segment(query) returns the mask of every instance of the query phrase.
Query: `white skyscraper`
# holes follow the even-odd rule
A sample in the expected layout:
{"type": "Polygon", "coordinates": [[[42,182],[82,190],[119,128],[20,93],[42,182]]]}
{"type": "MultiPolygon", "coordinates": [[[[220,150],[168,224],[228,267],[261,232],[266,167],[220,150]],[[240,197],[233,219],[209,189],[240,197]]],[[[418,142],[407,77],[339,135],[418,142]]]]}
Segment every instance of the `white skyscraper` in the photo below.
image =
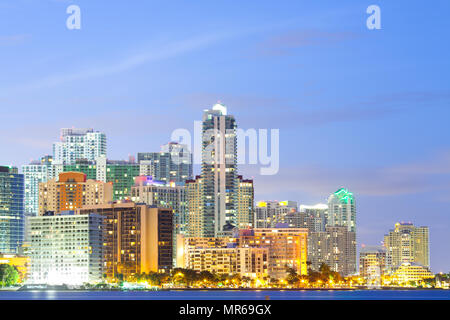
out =
{"type": "Polygon", "coordinates": [[[237,225],[237,165],[237,152],[236,123],[234,116],[227,114],[227,109],[225,105],[218,103],[213,106],[211,110],[204,110],[202,130],[202,193],[203,208],[202,215],[204,235],[210,237],[219,235],[230,230],[237,225]]]}
{"type": "Polygon", "coordinates": [[[101,132],[95,131],[92,129],[76,129],[62,128],[61,133],[60,142],[55,142],[53,145],[53,162],[56,164],[75,164],[77,159],[84,159],[92,161],[96,160],[99,156],[106,156],[106,135],[101,132]]]}
{"type": "Polygon", "coordinates": [[[346,226],[349,231],[356,232],[356,211],[355,200],[351,192],[344,188],[341,188],[329,196],[328,201],[328,226],[346,226]]]}
{"type": "Polygon", "coordinates": [[[51,156],[44,156],[38,161],[34,161],[27,165],[22,165],[22,172],[24,176],[24,204],[25,214],[28,216],[34,216],[38,215],[39,207],[39,183],[46,182],[53,177],[52,158],[51,156]]]}

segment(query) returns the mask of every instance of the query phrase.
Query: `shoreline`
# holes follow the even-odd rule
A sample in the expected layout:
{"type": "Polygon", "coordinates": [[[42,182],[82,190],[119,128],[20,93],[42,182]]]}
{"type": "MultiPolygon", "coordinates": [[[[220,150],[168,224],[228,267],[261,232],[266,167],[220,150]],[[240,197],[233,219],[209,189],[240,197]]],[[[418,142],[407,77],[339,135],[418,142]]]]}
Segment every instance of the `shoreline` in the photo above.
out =
{"type": "Polygon", "coordinates": [[[147,292],[170,291],[416,291],[420,290],[431,291],[444,291],[450,289],[438,288],[422,288],[400,287],[389,287],[371,288],[363,287],[341,288],[168,288],[148,289],[125,289],[117,288],[105,289],[81,288],[73,289],[50,286],[47,288],[38,289],[34,288],[0,288],[0,292],[13,292],[15,291],[20,292],[43,291],[41,292],[50,291],[73,292],[109,292],[113,291],[128,292],[147,292]]]}

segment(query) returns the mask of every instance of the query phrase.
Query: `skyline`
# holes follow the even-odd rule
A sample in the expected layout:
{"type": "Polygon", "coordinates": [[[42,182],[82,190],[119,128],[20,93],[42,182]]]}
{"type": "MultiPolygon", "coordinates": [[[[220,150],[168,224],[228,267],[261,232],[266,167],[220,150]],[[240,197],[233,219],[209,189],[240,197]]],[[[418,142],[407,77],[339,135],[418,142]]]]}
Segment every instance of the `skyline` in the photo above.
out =
{"type": "Polygon", "coordinates": [[[323,203],[329,194],[344,186],[355,194],[357,209],[357,244],[376,245],[396,222],[403,221],[430,227],[431,267],[434,272],[448,272],[450,259],[446,252],[448,217],[450,161],[449,133],[446,129],[450,96],[447,51],[449,45],[442,41],[449,24],[444,18],[450,4],[437,0],[432,7],[418,3],[377,1],[382,11],[382,30],[369,31],[365,27],[365,8],[372,3],[368,1],[356,4],[346,1],[338,5],[327,0],[315,5],[293,2],[278,7],[265,2],[235,6],[223,2],[184,4],[162,4],[155,13],[151,5],[142,2],[126,8],[118,3],[75,1],[47,1],[37,4],[30,1],[1,1],[0,7],[0,104],[4,112],[0,140],[5,152],[0,155],[0,164],[20,166],[51,152],[51,147],[62,127],[92,127],[107,134],[109,159],[125,159],[140,152],[159,150],[159,146],[169,141],[172,130],[179,128],[193,129],[193,120],[200,120],[202,109],[222,100],[237,119],[238,128],[280,128],[280,172],[274,176],[260,176],[255,167],[239,166],[239,173],[255,179],[255,200],[295,200],[303,204],[323,203]],[[81,6],[83,18],[82,30],[76,31],[65,30],[65,9],[71,2],[81,6]]]}

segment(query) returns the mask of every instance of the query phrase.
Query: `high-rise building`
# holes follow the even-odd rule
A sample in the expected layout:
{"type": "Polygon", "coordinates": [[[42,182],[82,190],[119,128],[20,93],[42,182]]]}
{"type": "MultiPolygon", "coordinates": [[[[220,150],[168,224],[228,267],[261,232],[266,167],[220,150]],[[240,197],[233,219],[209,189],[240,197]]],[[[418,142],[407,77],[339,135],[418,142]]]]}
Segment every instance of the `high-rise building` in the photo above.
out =
{"type": "Polygon", "coordinates": [[[304,205],[300,205],[300,213],[304,213],[304,220],[307,221],[308,229],[312,232],[319,232],[324,231],[327,225],[328,217],[328,204],[318,204],[312,206],[304,205]]]}
{"type": "Polygon", "coordinates": [[[239,247],[245,247],[268,248],[268,273],[270,277],[280,279],[285,278],[287,274],[287,268],[293,268],[299,275],[307,275],[307,241],[308,233],[307,229],[299,228],[258,228],[250,230],[241,230],[239,237],[239,247]]]}
{"type": "Polygon", "coordinates": [[[106,182],[106,178],[105,180],[97,179],[97,162],[95,161],[91,161],[84,159],[79,159],[73,164],[69,164],[63,165],[63,172],[81,172],[85,174],[86,174],[86,179],[89,180],[97,180],[101,181],[106,182]]]}
{"type": "Polygon", "coordinates": [[[102,157],[97,160],[97,179],[101,181],[110,182],[113,184],[113,201],[129,198],[131,195],[131,188],[134,184],[134,178],[139,176],[139,165],[133,161],[112,160],[108,160],[104,157],[102,157]]]}
{"type": "Polygon", "coordinates": [[[355,200],[351,192],[344,188],[339,189],[328,197],[328,217],[327,226],[346,226],[349,231],[356,232],[356,209],[355,200]]]}
{"type": "Polygon", "coordinates": [[[387,253],[390,258],[392,264],[391,266],[391,271],[396,269],[403,263],[415,263],[428,268],[430,267],[429,249],[429,231],[428,227],[417,227],[410,223],[396,223],[394,229],[384,236],[384,245],[387,249],[387,253]]]}
{"type": "MultiPolygon", "coordinates": [[[[255,212],[255,228],[271,228],[275,227],[279,223],[288,223],[285,217],[289,214],[297,211],[297,202],[293,201],[258,201],[255,212]]],[[[293,220],[291,223],[295,223],[293,220]]]]}
{"type": "Polygon", "coordinates": [[[206,237],[207,233],[205,231],[203,215],[202,183],[203,179],[197,175],[195,180],[186,180],[186,198],[187,202],[186,221],[187,224],[186,229],[186,235],[190,237],[206,237]]]}
{"type": "Polygon", "coordinates": [[[4,166],[0,166],[0,253],[13,254],[17,253],[23,243],[24,237],[24,222],[25,218],[24,213],[24,178],[23,174],[19,174],[16,167],[4,166]]]}
{"type": "MultiPolygon", "coordinates": [[[[153,180],[151,176],[139,176],[135,178],[135,184],[131,189],[131,200],[137,203],[143,203],[161,208],[169,208],[173,210],[173,241],[174,251],[176,248],[176,238],[178,234],[186,234],[186,214],[187,208],[185,186],[176,185],[174,181],[168,185],[165,182],[153,180]]],[[[174,265],[175,263],[175,256],[174,254],[174,265]]]]}
{"type": "Polygon", "coordinates": [[[46,182],[52,178],[52,156],[47,156],[42,157],[39,161],[32,161],[30,164],[22,166],[22,173],[24,176],[24,198],[25,216],[34,216],[38,215],[39,209],[39,183],[46,182]]]}
{"type": "Polygon", "coordinates": [[[30,247],[28,252],[30,259],[29,282],[37,284],[64,284],[79,285],[89,282],[101,281],[103,273],[103,240],[102,225],[103,219],[100,215],[92,214],[74,215],[72,211],[56,215],[50,213],[40,216],[28,218],[29,227],[27,236],[30,247]]]}
{"type": "Polygon", "coordinates": [[[237,227],[240,229],[245,229],[250,227],[254,227],[254,191],[253,180],[247,179],[243,179],[242,176],[238,176],[237,183],[237,227]]]}
{"type": "Polygon", "coordinates": [[[100,181],[90,180],[86,180],[86,174],[79,172],[64,172],[59,174],[58,180],[52,179],[39,185],[39,214],[42,215],[46,212],[50,211],[56,213],[73,210],[81,207],[85,205],[91,205],[107,203],[112,201],[112,193],[113,187],[111,183],[105,183],[100,181]]]}
{"type": "Polygon", "coordinates": [[[67,172],[71,171],[76,172],[81,172],[86,174],[88,181],[89,179],[107,182],[111,182],[113,186],[113,201],[129,198],[131,195],[131,188],[134,184],[134,178],[138,176],[140,171],[139,165],[132,160],[128,161],[122,160],[107,160],[105,156],[100,156],[94,161],[83,159],[76,160],[74,164],[62,165],[63,169],[62,172],[67,172]]]}
{"type": "Polygon", "coordinates": [[[326,227],[325,232],[309,232],[308,245],[308,260],[310,261],[312,270],[319,270],[322,263],[326,264],[334,271],[339,273],[344,276],[355,274],[357,266],[356,263],[356,239],[355,232],[348,231],[348,227],[341,227],[326,227]]]}
{"type": "Polygon", "coordinates": [[[234,116],[227,114],[227,108],[222,104],[218,103],[213,106],[211,110],[204,110],[202,126],[202,160],[201,173],[202,181],[201,186],[202,200],[203,204],[202,209],[203,231],[206,236],[216,236],[232,229],[237,225],[237,204],[236,206],[238,188],[237,183],[237,143],[236,130],[237,126],[234,116]]]}
{"type": "Polygon", "coordinates": [[[57,164],[74,164],[77,159],[84,159],[93,161],[102,156],[106,156],[107,149],[106,144],[106,135],[101,132],[95,131],[92,129],[77,129],[63,128],[61,131],[60,141],[53,144],[53,162],[57,164]]]}
{"type": "Polygon", "coordinates": [[[173,260],[172,254],[173,250],[172,240],[173,224],[172,209],[159,208],[126,201],[100,205],[86,206],[76,210],[77,214],[97,213],[105,218],[102,227],[104,234],[104,241],[103,245],[105,266],[104,272],[108,279],[117,279],[122,274],[125,280],[137,274],[152,272],[167,272],[172,268],[173,260]]]}
{"type": "Polygon", "coordinates": [[[161,146],[161,151],[159,152],[138,153],[138,162],[140,166],[140,175],[146,175],[151,176],[155,179],[168,183],[173,182],[180,185],[184,185],[185,181],[191,179],[193,174],[192,155],[187,145],[174,142],[169,142],[169,143],[161,146]]]}
{"type": "Polygon", "coordinates": [[[375,246],[373,247],[364,247],[360,250],[359,259],[359,270],[360,276],[364,278],[368,283],[381,283],[381,278],[386,272],[387,261],[386,254],[386,249],[382,246],[375,246]]]}

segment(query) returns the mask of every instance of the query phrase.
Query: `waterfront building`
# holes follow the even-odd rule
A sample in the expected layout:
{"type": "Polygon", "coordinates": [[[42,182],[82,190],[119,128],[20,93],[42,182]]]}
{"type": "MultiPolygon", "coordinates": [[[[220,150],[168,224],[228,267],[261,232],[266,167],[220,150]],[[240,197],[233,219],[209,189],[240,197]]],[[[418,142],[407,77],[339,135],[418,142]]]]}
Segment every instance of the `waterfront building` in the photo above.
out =
{"type": "Polygon", "coordinates": [[[39,184],[47,181],[52,178],[52,156],[47,155],[43,157],[38,161],[32,161],[31,163],[22,166],[22,173],[24,176],[24,204],[25,216],[34,216],[38,215],[39,209],[39,184]]]}
{"type": "Polygon", "coordinates": [[[341,188],[329,196],[328,201],[328,217],[327,226],[346,226],[350,232],[356,232],[356,207],[355,200],[351,192],[344,188],[341,188]]]}
{"type": "Polygon", "coordinates": [[[202,203],[202,222],[203,232],[205,236],[217,236],[234,228],[237,224],[237,193],[238,189],[237,182],[237,143],[236,130],[237,126],[234,116],[227,114],[227,108],[223,104],[217,103],[209,110],[204,110],[202,121],[202,158],[201,173],[202,181],[201,185],[202,203]]]}
{"type": "Polygon", "coordinates": [[[23,174],[19,174],[16,167],[6,166],[0,166],[0,253],[9,254],[13,254],[17,253],[24,240],[25,217],[24,212],[24,178],[23,174]]]}
{"type": "Polygon", "coordinates": [[[308,247],[308,259],[311,263],[311,269],[318,271],[322,263],[327,264],[333,271],[338,272],[343,276],[352,275],[356,273],[356,236],[354,232],[348,231],[348,227],[326,227],[325,232],[309,232],[308,247]]]}
{"type": "Polygon", "coordinates": [[[364,247],[360,250],[359,257],[359,272],[361,277],[365,279],[366,282],[371,284],[376,283],[380,284],[382,276],[386,273],[387,262],[386,253],[386,249],[382,246],[374,246],[372,247],[364,247]]]}
{"type": "Polygon", "coordinates": [[[428,268],[414,263],[405,262],[398,266],[392,275],[392,280],[398,284],[403,285],[409,285],[413,282],[418,282],[423,280],[428,279],[434,278],[434,275],[430,272],[428,268]]]}
{"type": "Polygon", "coordinates": [[[268,248],[268,273],[271,278],[283,279],[287,276],[286,267],[294,269],[300,275],[307,275],[307,241],[308,233],[307,229],[299,228],[257,228],[250,230],[240,230],[239,239],[239,247],[268,248]]]}
{"type": "Polygon", "coordinates": [[[44,216],[29,217],[29,232],[28,236],[30,247],[28,251],[30,258],[30,269],[28,282],[36,284],[61,284],[80,285],[87,282],[101,281],[103,273],[103,257],[102,253],[103,247],[102,223],[103,219],[100,215],[92,214],[74,215],[72,210],[56,215],[47,212],[44,216]]]}
{"type": "Polygon", "coordinates": [[[106,156],[107,149],[106,142],[106,135],[101,132],[95,131],[92,129],[85,129],[63,128],[61,131],[60,141],[53,144],[53,162],[59,164],[74,164],[77,159],[84,159],[93,161],[102,156],[106,156]]]}
{"type": "Polygon", "coordinates": [[[384,236],[384,245],[386,248],[392,264],[391,266],[391,270],[398,268],[403,263],[415,263],[428,268],[430,267],[429,249],[429,228],[424,226],[418,227],[415,226],[411,223],[396,223],[394,229],[389,231],[389,233],[384,236]]]}
{"type": "Polygon", "coordinates": [[[79,172],[64,172],[59,174],[58,180],[52,179],[39,185],[39,214],[42,215],[46,212],[50,211],[56,213],[70,210],[74,210],[85,205],[90,205],[106,203],[112,201],[112,193],[113,187],[111,183],[105,183],[100,181],[90,180],[86,180],[86,174],[79,172]]]}
{"type": "Polygon", "coordinates": [[[288,223],[289,219],[293,219],[292,224],[296,224],[296,216],[288,216],[288,220],[284,218],[290,213],[297,212],[298,207],[297,202],[293,201],[259,201],[256,206],[255,219],[255,228],[270,228],[275,227],[277,223],[288,223]]]}
{"type": "Polygon", "coordinates": [[[172,255],[173,249],[172,240],[173,224],[172,209],[159,208],[142,204],[138,204],[128,201],[123,201],[106,204],[85,206],[77,210],[76,214],[96,213],[105,218],[102,227],[104,234],[103,244],[104,252],[105,272],[107,279],[116,279],[122,277],[127,280],[137,274],[153,272],[169,272],[172,268],[173,259],[172,255]]]}
{"type": "Polygon", "coordinates": [[[254,189],[253,180],[247,179],[243,179],[242,176],[238,176],[237,181],[237,227],[240,229],[244,229],[254,227],[254,189]]]}
{"type": "MultiPolygon", "coordinates": [[[[173,241],[174,251],[176,248],[176,234],[186,234],[186,214],[187,208],[185,186],[176,185],[174,181],[168,185],[165,182],[153,180],[151,176],[139,176],[135,178],[135,184],[131,189],[131,200],[137,203],[144,203],[148,205],[156,206],[162,208],[171,208],[173,211],[173,241]]],[[[175,254],[174,256],[174,264],[175,262],[175,254]]]]}
{"type": "Polygon", "coordinates": [[[237,239],[230,237],[198,238],[185,238],[179,234],[177,253],[177,266],[181,268],[186,268],[198,271],[208,271],[213,273],[230,275],[236,273],[243,277],[257,278],[260,279],[268,277],[268,248],[246,247],[237,247],[237,239]]]}
{"type": "Polygon", "coordinates": [[[152,177],[157,180],[163,181],[167,183],[174,182],[178,185],[184,185],[185,181],[192,179],[193,174],[192,155],[187,145],[174,142],[170,142],[162,146],[160,152],[156,152],[138,153],[138,162],[140,166],[140,175],[147,175],[152,177]]]}

